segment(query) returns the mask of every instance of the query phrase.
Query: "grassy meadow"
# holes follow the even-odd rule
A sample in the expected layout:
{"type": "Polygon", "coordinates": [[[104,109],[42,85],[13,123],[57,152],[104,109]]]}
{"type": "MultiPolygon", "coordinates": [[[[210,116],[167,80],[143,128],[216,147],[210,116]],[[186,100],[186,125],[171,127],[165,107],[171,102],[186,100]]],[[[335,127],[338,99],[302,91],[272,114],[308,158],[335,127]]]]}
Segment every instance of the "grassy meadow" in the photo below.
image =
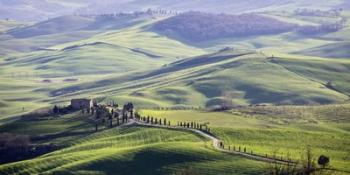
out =
{"type": "MultiPolygon", "coordinates": [[[[324,58],[328,55],[315,54],[320,57],[302,55],[301,50],[310,49],[314,52],[317,47],[332,47],[336,40],[341,40],[342,44],[347,42],[348,27],[336,32],[325,35],[305,37],[293,32],[270,36],[264,35],[251,38],[230,38],[199,43],[191,43],[166,37],[151,30],[151,26],[166,17],[147,18],[141,17],[109,19],[103,20],[85,17],[73,16],[66,16],[22,28],[0,35],[7,42],[0,42],[6,51],[0,51],[5,56],[0,56],[1,63],[1,69],[0,94],[0,112],[2,120],[26,112],[54,104],[66,104],[71,98],[87,97],[113,99],[120,101],[133,101],[145,107],[162,106],[214,106],[231,99],[234,105],[244,105],[265,103],[272,104],[325,104],[346,102],[349,98],[349,61],[344,49],[333,50],[332,53],[342,55],[342,58],[324,58]],[[217,51],[229,45],[235,49],[229,51],[217,51]],[[72,28],[67,25],[57,32],[61,24],[68,24],[75,23],[72,28]],[[32,31],[32,36],[24,36],[25,31],[32,31]],[[16,96],[31,96],[24,100],[16,96]],[[74,81],[64,81],[68,79],[74,79],[74,81]],[[216,59],[222,56],[226,59],[216,59]],[[198,60],[203,63],[197,65],[198,60]],[[332,86],[326,86],[328,82],[332,86]],[[49,23],[53,24],[47,27],[49,23]]],[[[271,12],[266,15],[285,19],[289,18],[306,23],[321,23],[320,19],[304,18],[288,13],[271,12]]],[[[325,19],[325,21],[333,22],[339,19],[325,19]]],[[[349,17],[344,11],[343,16],[349,17]]]]}
{"type": "MultiPolygon", "coordinates": [[[[220,174],[264,174],[269,164],[219,152],[213,148],[209,140],[198,135],[185,131],[133,126],[113,128],[101,127],[100,132],[95,132],[94,123],[79,112],[58,116],[47,116],[43,118],[23,117],[22,115],[41,109],[51,108],[55,105],[66,106],[73,98],[93,98],[104,104],[114,101],[120,105],[129,102],[133,103],[141,115],[159,118],[166,118],[174,124],[178,122],[190,122],[207,123],[214,135],[223,141],[225,145],[246,147],[248,151],[264,155],[290,157],[296,160],[301,160],[307,146],[311,146],[314,157],[325,155],[330,157],[331,167],[350,172],[350,85],[349,20],[340,31],[307,36],[292,31],[275,35],[260,35],[248,37],[219,39],[200,42],[189,42],[177,37],[171,38],[152,30],[152,25],[169,17],[163,16],[133,16],[116,18],[90,17],[74,15],[60,17],[34,24],[0,20],[0,133],[9,133],[29,136],[34,144],[57,144],[61,149],[30,159],[0,165],[0,174],[147,174],[151,175],[160,174],[220,174]],[[208,112],[222,105],[231,105],[233,109],[222,112],[208,112]],[[169,110],[177,108],[193,110],[169,110]]],[[[314,26],[339,21],[339,17],[308,17],[295,15],[291,12],[272,11],[256,13],[294,24],[314,26]]],[[[349,12],[343,11],[340,16],[350,20],[349,12]]]]}
{"type": "MultiPolygon", "coordinates": [[[[169,174],[190,172],[196,174],[212,174],[215,172],[222,174],[230,174],[234,173],[243,174],[261,174],[267,166],[267,164],[258,162],[220,153],[214,150],[208,140],[200,136],[188,132],[163,129],[158,129],[143,127],[122,127],[108,130],[69,140],[63,141],[69,145],[57,151],[29,160],[12,163],[0,166],[0,173],[5,174],[106,174],[169,174]]],[[[61,127],[65,127],[58,122],[54,122],[61,127]]]]}
{"type": "Polygon", "coordinates": [[[209,123],[208,125],[214,134],[224,141],[226,145],[246,147],[248,151],[253,150],[254,153],[264,154],[287,157],[289,153],[292,159],[301,160],[306,150],[307,146],[311,146],[313,154],[316,158],[321,155],[326,155],[331,157],[331,166],[343,170],[349,171],[350,156],[348,147],[344,146],[350,144],[349,126],[348,115],[350,111],[348,105],[341,105],[337,107],[329,106],[326,110],[322,107],[266,107],[258,110],[254,108],[244,109],[236,109],[229,112],[214,112],[186,110],[140,110],[140,114],[144,116],[152,116],[158,118],[166,118],[174,123],[181,122],[188,122],[209,123]],[[325,115],[319,115],[326,111],[325,115]],[[305,114],[305,116],[299,114],[305,114]]]}

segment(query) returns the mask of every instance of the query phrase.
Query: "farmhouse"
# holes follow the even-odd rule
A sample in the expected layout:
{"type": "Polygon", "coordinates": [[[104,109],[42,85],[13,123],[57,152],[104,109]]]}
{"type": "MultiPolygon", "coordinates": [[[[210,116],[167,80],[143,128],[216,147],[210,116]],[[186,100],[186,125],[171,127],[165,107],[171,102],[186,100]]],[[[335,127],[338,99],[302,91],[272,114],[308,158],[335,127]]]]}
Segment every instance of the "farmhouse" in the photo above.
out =
{"type": "Polygon", "coordinates": [[[91,99],[72,99],[71,102],[71,106],[75,109],[87,109],[93,107],[93,100],[91,99]]]}

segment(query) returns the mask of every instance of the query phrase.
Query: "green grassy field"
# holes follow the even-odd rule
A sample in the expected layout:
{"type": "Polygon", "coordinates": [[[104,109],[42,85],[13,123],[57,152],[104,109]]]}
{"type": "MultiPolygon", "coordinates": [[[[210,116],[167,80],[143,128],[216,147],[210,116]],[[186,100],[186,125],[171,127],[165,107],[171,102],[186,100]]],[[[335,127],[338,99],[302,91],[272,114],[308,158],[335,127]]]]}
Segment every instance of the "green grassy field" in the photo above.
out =
{"type": "MultiPolygon", "coordinates": [[[[341,58],[336,59],[289,54],[310,49],[316,52],[315,48],[333,48],[348,42],[348,26],[337,32],[309,37],[301,36],[294,32],[286,33],[279,35],[258,36],[253,38],[229,38],[221,40],[196,43],[187,43],[168,38],[149,30],[150,26],[165,17],[147,18],[127,17],[120,19],[104,19],[73,16],[65,16],[23,28],[20,28],[0,36],[5,39],[0,44],[6,56],[0,57],[2,68],[0,72],[3,76],[0,82],[0,88],[6,88],[1,93],[1,101],[7,107],[0,107],[1,118],[7,118],[11,116],[56,103],[61,104],[68,102],[71,98],[86,97],[107,97],[121,102],[134,101],[146,107],[157,106],[200,106],[204,107],[219,105],[227,101],[235,105],[244,105],[264,103],[275,104],[323,104],[344,102],[349,99],[349,63],[345,49],[332,49],[326,54],[341,55],[341,58]],[[230,51],[217,51],[227,46],[235,47],[230,51]],[[22,96],[32,96],[24,102],[19,97],[15,99],[17,95],[22,96]],[[32,36],[21,36],[32,30],[32,36]],[[216,57],[233,55],[224,59],[216,59],[216,57]],[[77,79],[72,82],[63,81],[67,79],[77,79]],[[71,25],[60,26],[61,23],[66,24],[75,22],[71,25]],[[325,87],[329,81],[332,87],[325,87]],[[275,59],[269,59],[270,55],[274,55],[275,59]],[[181,64],[177,66],[177,61],[182,60],[181,64]],[[195,64],[196,60],[203,63],[195,64]],[[44,80],[51,82],[44,84],[44,80]],[[33,50],[27,48],[38,48],[33,50]]],[[[286,19],[293,19],[295,23],[312,23],[319,24],[325,21],[332,22],[339,19],[332,19],[315,17],[301,18],[290,13],[270,12],[265,15],[286,19]]],[[[348,13],[343,11],[342,16],[348,18],[348,13]]],[[[315,55],[322,56],[328,56],[322,53],[315,55]]]]}
{"type": "Polygon", "coordinates": [[[33,23],[27,22],[21,22],[13,20],[0,20],[0,32],[4,32],[15,28],[24,27],[24,26],[32,24],[33,23]]]}
{"type": "Polygon", "coordinates": [[[74,85],[59,89],[60,92],[68,92],[61,95],[75,96],[81,94],[82,92],[89,93],[99,92],[98,95],[108,94],[108,98],[118,100],[119,97],[123,97],[120,101],[126,97],[131,101],[142,101],[142,105],[151,106],[151,105],[164,106],[182,105],[187,106],[204,106],[208,107],[222,104],[226,101],[230,101],[234,105],[241,105],[267,103],[272,104],[323,104],[344,102],[348,100],[348,89],[349,83],[347,75],[350,62],[344,59],[338,59],[312,58],[304,59],[300,56],[283,55],[272,58],[266,57],[265,54],[246,51],[230,51],[222,51],[212,54],[189,58],[180,62],[176,62],[152,71],[148,71],[141,73],[132,74],[125,77],[111,77],[97,82],[91,82],[74,85]],[[70,89],[78,89],[74,91],[70,91],[70,89]],[[331,86],[327,85],[330,82],[331,86]]]}
{"type": "MultiPolygon", "coordinates": [[[[129,65],[130,61],[122,56],[120,61],[126,64],[112,63],[108,60],[115,60],[114,56],[104,55],[104,61],[99,62],[97,68],[92,56],[85,56],[77,53],[74,61],[69,60],[67,56],[63,56],[54,64],[50,62],[40,66],[39,72],[31,70],[39,67],[25,66],[23,70],[29,74],[33,72],[37,73],[39,77],[16,79],[13,75],[13,70],[25,60],[32,60],[27,58],[13,61],[14,65],[6,65],[4,72],[8,77],[3,80],[14,82],[10,85],[4,81],[3,102],[9,101],[8,106],[17,106],[16,112],[10,113],[11,107],[3,108],[3,115],[17,114],[22,108],[5,97],[10,93],[17,94],[23,98],[25,93],[35,99],[28,99],[28,102],[39,104],[60,103],[82,96],[99,97],[107,97],[106,101],[113,99],[120,102],[133,101],[137,104],[144,107],[159,106],[192,106],[196,107],[203,106],[209,107],[222,104],[228,101],[234,105],[259,104],[263,103],[274,104],[318,104],[339,103],[348,101],[350,90],[348,74],[350,62],[345,59],[330,59],[315,57],[307,57],[279,54],[272,58],[267,57],[263,54],[245,51],[222,51],[210,55],[188,58],[183,61],[161,66],[160,62],[148,60],[141,56],[138,58],[142,61],[129,65]],[[77,69],[74,76],[68,76],[74,69],[74,65],[84,60],[83,69],[77,69]],[[68,77],[78,80],[73,82],[64,82],[68,77]],[[144,62],[148,62],[147,66],[142,66],[142,69],[138,69],[144,62]],[[49,83],[41,82],[48,79],[49,83]],[[159,67],[153,71],[152,67],[159,67]],[[14,89],[13,86],[22,87],[14,89]]],[[[43,56],[38,59],[34,58],[30,64],[34,65],[42,59],[48,59],[53,56],[43,56]]],[[[86,54],[94,54],[94,52],[87,52],[86,54]]]]}
{"type": "MultiPolygon", "coordinates": [[[[211,108],[226,104],[246,107],[224,112],[213,112],[190,110],[140,110],[140,114],[169,119],[174,123],[178,121],[208,122],[214,134],[224,141],[226,145],[247,147],[248,151],[252,150],[256,153],[283,156],[289,153],[293,159],[299,159],[309,144],[315,156],[323,154],[331,157],[331,166],[338,169],[349,171],[350,157],[350,123],[349,112],[350,80],[350,64],[348,51],[350,28],[347,26],[340,31],[312,36],[303,36],[293,32],[276,35],[265,35],[243,38],[229,38],[198,43],[192,43],[165,37],[150,30],[151,26],[165,17],[156,17],[112,19],[102,19],[74,16],[64,16],[33,25],[0,20],[0,133],[6,132],[43,138],[33,142],[37,144],[58,144],[65,148],[32,159],[8,164],[0,165],[0,174],[179,174],[187,172],[193,174],[265,174],[267,164],[221,153],[213,149],[208,140],[189,132],[141,127],[129,127],[109,129],[94,133],[94,126],[86,117],[82,117],[79,112],[59,117],[49,117],[42,119],[30,119],[19,116],[40,108],[51,107],[55,104],[67,105],[72,98],[95,98],[104,103],[114,100],[119,104],[133,102],[137,108],[165,107],[180,108],[211,108]],[[266,104],[273,106],[246,106],[266,104]],[[278,106],[280,105],[300,105],[298,106],[278,106]],[[228,46],[234,49],[222,49],[228,46]]],[[[294,16],[287,12],[266,12],[265,15],[296,24],[306,24],[317,25],[338,20],[334,18],[306,17],[294,16]]],[[[342,16],[349,19],[349,12],[342,12],[342,16]]]]}
{"type": "Polygon", "coordinates": [[[35,36],[27,38],[13,39],[7,37],[8,42],[0,42],[4,45],[4,49],[17,45],[16,49],[24,44],[28,47],[34,48],[36,44],[40,45],[44,48],[51,46],[41,43],[41,39],[52,45],[51,51],[38,51],[23,53],[25,49],[19,52],[10,53],[3,57],[0,57],[2,69],[0,71],[3,76],[0,87],[4,89],[1,93],[3,102],[8,104],[0,109],[0,113],[3,119],[13,115],[18,114],[42,107],[51,105],[49,103],[60,103],[71,98],[71,96],[66,98],[62,97],[66,92],[56,92],[61,88],[67,87],[68,92],[77,91],[84,96],[102,96],[97,93],[104,90],[93,90],[89,92],[81,92],[88,89],[84,84],[97,84],[106,86],[104,89],[111,89],[108,86],[116,87],[121,83],[120,79],[124,81],[135,74],[157,68],[177,59],[194,55],[199,55],[205,53],[203,49],[198,49],[150,32],[145,32],[141,29],[150,23],[146,21],[135,26],[123,28],[123,30],[118,30],[118,28],[89,30],[83,31],[81,35],[75,35],[74,31],[35,36]],[[14,98],[18,93],[23,99],[26,93],[33,99],[28,99],[28,104],[20,103],[24,100],[8,100],[8,98],[14,98]],[[70,34],[81,38],[72,38],[65,40],[70,34]],[[49,96],[59,96],[57,94],[52,95],[53,91],[59,94],[60,98],[52,98],[49,96]],[[63,81],[66,79],[76,79],[77,81],[71,82],[63,81]],[[54,38],[60,38],[60,41],[50,42],[54,38]],[[111,77],[119,81],[108,81],[111,77]],[[48,79],[49,83],[42,82],[48,79]],[[80,88],[71,88],[74,85],[80,88]],[[136,50],[142,50],[142,52],[134,51],[136,50]],[[20,45],[15,43],[20,41],[20,45]],[[8,94],[16,94],[11,96],[8,94]],[[25,106],[25,110],[21,109],[25,106]],[[99,34],[95,35],[97,31],[99,34]]]}
{"type": "MultiPolygon", "coordinates": [[[[10,174],[14,173],[19,174],[112,174],[174,174],[189,171],[195,174],[211,174],[215,173],[226,174],[238,173],[239,174],[259,174],[265,171],[266,164],[220,153],[214,150],[206,139],[188,132],[170,130],[139,127],[122,127],[124,128],[112,129],[93,134],[77,139],[71,141],[69,146],[65,148],[39,157],[35,159],[8,164],[0,166],[0,172],[3,174],[10,174]]],[[[57,125],[62,125],[58,122],[57,125]]]]}
{"type": "Polygon", "coordinates": [[[204,123],[208,122],[210,127],[215,135],[222,139],[226,145],[246,147],[248,151],[253,150],[254,153],[282,156],[286,157],[289,153],[293,159],[300,160],[305,151],[306,147],[310,145],[315,157],[319,156],[323,154],[331,157],[331,165],[336,168],[349,171],[349,149],[344,145],[349,145],[350,142],[348,117],[349,111],[349,105],[342,105],[338,106],[318,107],[262,107],[257,109],[253,107],[248,109],[238,109],[231,112],[212,112],[185,110],[186,111],[176,110],[165,111],[151,110],[141,110],[140,113],[145,116],[152,116],[158,118],[166,118],[174,123],[181,121],[204,123]],[[323,112],[328,111],[328,113],[323,112]]]}

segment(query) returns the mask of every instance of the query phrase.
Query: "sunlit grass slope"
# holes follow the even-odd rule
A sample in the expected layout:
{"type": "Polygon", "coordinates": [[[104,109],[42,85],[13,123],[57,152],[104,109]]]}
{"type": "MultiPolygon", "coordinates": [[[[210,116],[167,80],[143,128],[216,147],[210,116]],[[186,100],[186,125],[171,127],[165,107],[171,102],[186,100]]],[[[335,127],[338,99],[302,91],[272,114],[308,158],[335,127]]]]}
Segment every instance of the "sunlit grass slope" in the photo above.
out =
{"type": "Polygon", "coordinates": [[[296,53],[298,53],[304,55],[317,56],[321,57],[334,58],[350,58],[350,53],[349,49],[350,47],[350,43],[348,42],[336,42],[338,43],[334,43],[321,46],[304,50],[296,53]]]}
{"type": "Polygon", "coordinates": [[[119,78],[109,79],[103,82],[110,82],[100,87],[95,84],[84,84],[88,93],[91,88],[100,89],[109,94],[116,94],[116,97],[124,93],[129,95],[130,100],[150,99],[158,101],[158,104],[168,105],[212,106],[219,105],[227,101],[231,101],[235,105],[241,105],[267,103],[274,104],[322,104],[342,102],[348,100],[348,78],[350,61],[344,60],[338,60],[319,58],[306,58],[299,56],[285,56],[271,58],[259,53],[243,51],[243,52],[228,50],[230,51],[223,51],[210,55],[205,55],[191,58],[170,64],[157,70],[144,75],[133,75],[130,81],[124,81],[119,78]],[[120,86],[116,87],[112,85],[112,82],[120,82],[120,86]]]}
{"type": "MultiPolygon", "coordinates": [[[[83,135],[84,132],[88,133],[90,131],[94,131],[94,127],[93,123],[89,120],[87,116],[82,116],[81,111],[61,116],[52,116],[40,118],[34,118],[27,116],[13,122],[5,124],[0,127],[0,132],[5,133],[7,132],[17,134],[24,135],[28,135],[33,137],[38,136],[43,136],[53,134],[62,133],[66,133],[66,135],[77,133],[77,135],[80,131],[83,135]]],[[[53,139],[48,141],[53,142],[53,139]]]]}
{"type": "MultiPolygon", "coordinates": [[[[22,81],[33,85],[24,87],[26,93],[36,95],[39,103],[61,103],[80,96],[101,97],[106,101],[113,99],[121,103],[135,100],[135,104],[143,106],[173,106],[177,105],[211,107],[229,102],[235,105],[243,105],[267,103],[272,104],[325,104],[346,102],[349,98],[350,87],[348,78],[350,63],[347,59],[331,59],[281,54],[277,54],[273,57],[268,57],[263,53],[244,50],[223,50],[210,54],[185,59],[164,65],[167,61],[160,58],[150,58],[140,53],[135,53],[127,47],[100,42],[90,45],[78,45],[67,50],[62,50],[53,55],[33,56],[11,60],[11,64],[6,64],[3,71],[6,75],[10,76],[8,80],[21,84],[22,81]],[[29,72],[35,72],[39,74],[37,78],[21,80],[11,80],[12,71],[18,66],[20,66],[29,72]],[[65,83],[64,79],[74,77],[77,81],[65,83]],[[53,82],[44,84],[45,78],[53,82]],[[99,57],[99,51],[106,51],[99,57]],[[39,100],[46,96],[45,100],[39,100]],[[73,76],[69,74],[73,72],[73,76]]],[[[10,92],[15,94],[19,89],[7,88],[4,97],[10,92]]],[[[7,98],[3,100],[4,104],[7,98]]]]}
{"type": "Polygon", "coordinates": [[[228,49],[211,54],[193,57],[177,61],[152,71],[148,71],[141,73],[130,74],[126,76],[112,76],[102,80],[94,82],[82,83],[49,92],[55,98],[64,97],[71,98],[77,95],[86,94],[93,94],[103,96],[107,96],[106,101],[113,99],[121,102],[132,101],[143,106],[172,106],[176,105],[193,106],[201,106],[210,107],[228,102],[234,105],[242,105],[268,103],[271,104],[319,104],[338,103],[347,101],[349,92],[348,88],[349,84],[348,78],[350,61],[343,59],[332,59],[287,55],[277,55],[273,57],[268,57],[264,53],[241,50],[228,49]]]}
{"type": "MultiPolygon", "coordinates": [[[[104,23],[102,29],[96,28],[100,24],[95,24],[81,31],[79,35],[74,31],[64,32],[66,30],[51,34],[43,35],[39,32],[37,36],[14,39],[7,38],[8,42],[1,42],[5,47],[17,45],[19,48],[23,44],[29,43],[28,47],[34,48],[35,43],[43,47],[48,46],[39,41],[44,40],[53,47],[48,50],[44,50],[27,53],[12,53],[11,56],[1,57],[0,58],[2,68],[0,72],[3,75],[0,87],[4,87],[4,91],[1,92],[3,105],[0,110],[2,118],[44,106],[50,105],[51,102],[59,103],[70,99],[70,97],[66,99],[61,97],[52,99],[49,96],[66,93],[66,91],[58,92],[54,90],[69,86],[75,85],[79,88],[68,88],[70,93],[71,90],[77,91],[87,89],[83,84],[88,82],[97,86],[106,85],[119,86],[120,82],[110,81],[105,81],[106,77],[118,77],[124,81],[127,80],[137,72],[141,72],[159,68],[164,65],[173,61],[184,57],[203,54],[204,50],[198,49],[150,32],[146,32],[142,29],[150,23],[147,18],[144,22],[137,21],[140,19],[127,19],[125,23],[136,21],[141,22],[133,27],[126,27],[130,24],[124,24],[124,28],[119,30],[120,24],[113,24],[118,26],[104,26],[111,23],[111,21],[98,21],[104,23]],[[20,100],[13,101],[6,100],[15,98],[26,94],[36,100],[28,100],[28,104],[21,103],[20,100]],[[51,42],[48,38],[52,39],[57,38],[60,42],[51,42]],[[73,79],[76,81],[64,81],[67,79],[73,79]],[[66,43],[61,45],[53,46],[58,43],[66,43]],[[15,94],[11,96],[6,96],[6,94],[15,94]],[[84,40],[81,38],[89,38],[84,40]],[[76,42],[70,41],[80,40],[76,42]],[[19,42],[22,44],[15,44],[19,42]]],[[[97,95],[87,91],[87,93],[81,93],[82,96],[93,96],[97,95]]],[[[37,29],[34,26],[27,28],[32,30],[37,29]]],[[[77,20],[75,16],[69,20],[77,20]]],[[[0,37],[7,37],[2,34],[0,37]]]]}
{"type": "Polygon", "coordinates": [[[161,129],[138,127],[125,127],[120,129],[113,129],[90,135],[84,138],[75,140],[72,145],[64,149],[50,153],[34,159],[0,166],[0,173],[35,174],[144,174],[172,174],[186,171],[188,169],[197,174],[233,174],[259,174],[263,172],[266,165],[262,163],[223,154],[216,151],[211,148],[211,144],[205,139],[200,136],[187,132],[161,129]]]}
{"type": "Polygon", "coordinates": [[[31,23],[29,22],[23,22],[12,20],[0,20],[0,33],[3,32],[5,32],[12,29],[25,26],[25,25],[29,25],[31,23]]]}
{"type": "MultiPolygon", "coordinates": [[[[35,43],[47,49],[24,54],[17,53],[0,59],[2,68],[0,72],[5,78],[0,82],[1,86],[8,87],[9,82],[15,84],[1,93],[3,98],[0,113],[4,117],[55,103],[64,103],[73,98],[84,97],[108,97],[104,100],[114,99],[121,102],[133,101],[144,106],[202,106],[208,107],[230,102],[235,105],[244,105],[265,103],[274,104],[317,104],[340,103],[348,100],[349,88],[348,74],[350,62],[346,59],[330,59],[296,55],[278,54],[298,51],[305,49],[323,46],[327,44],[333,45],[336,38],[343,38],[342,42],[346,44],[348,29],[322,36],[305,38],[293,33],[287,33],[276,36],[263,36],[241,39],[228,39],[215,42],[197,44],[185,43],[162,36],[149,30],[150,26],[163,18],[152,18],[108,19],[100,20],[76,16],[70,16],[52,20],[21,29],[16,30],[17,34],[29,30],[35,30],[38,35],[15,39],[8,36],[0,35],[8,39],[0,43],[8,46],[19,45],[15,42],[26,44],[31,48],[35,48],[35,43]],[[58,32],[56,27],[61,27],[56,21],[78,21],[72,29],[65,28],[58,32]],[[28,100],[21,106],[20,99],[9,101],[22,93],[31,97],[36,100],[28,100]],[[41,27],[48,24],[53,25],[44,36],[41,27]],[[230,46],[233,42],[234,50],[218,50],[225,46],[230,46]],[[35,75],[36,77],[26,76],[20,80],[16,74],[35,75]],[[250,48],[251,50],[240,50],[236,48],[250,48]],[[66,79],[74,79],[75,81],[63,81],[66,79]],[[10,98],[5,94],[13,94],[10,98]],[[274,55],[273,59],[269,58],[274,55]]],[[[297,19],[305,22],[312,19],[297,19]]]]}
{"type": "Polygon", "coordinates": [[[232,111],[232,113],[228,112],[216,112],[171,110],[167,111],[141,110],[140,113],[144,116],[152,116],[158,118],[165,118],[176,123],[185,121],[189,122],[208,123],[214,134],[224,141],[226,145],[246,147],[250,151],[263,155],[267,154],[271,156],[275,154],[281,156],[287,157],[288,153],[294,159],[300,160],[305,151],[306,147],[310,145],[313,151],[315,158],[323,154],[331,157],[331,165],[336,168],[349,171],[349,148],[346,146],[350,144],[349,119],[347,115],[349,112],[349,105],[338,105],[340,106],[308,107],[294,107],[290,106],[282,107],[261,107],[262,109],[258,110],[254,108],[247,110],[245,108],[232,111]],[[324,113],[326,115],[319,115],[324,113]]]}

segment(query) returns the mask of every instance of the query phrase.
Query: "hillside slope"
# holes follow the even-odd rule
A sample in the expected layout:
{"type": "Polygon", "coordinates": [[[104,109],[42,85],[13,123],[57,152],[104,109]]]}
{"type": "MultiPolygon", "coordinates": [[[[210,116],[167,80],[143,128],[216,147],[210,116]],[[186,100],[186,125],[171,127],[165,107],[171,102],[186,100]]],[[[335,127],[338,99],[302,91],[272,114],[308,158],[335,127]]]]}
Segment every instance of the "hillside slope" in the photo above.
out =
{"type": "Polygon", "coordinates": [[[202,56],[185,59],[181,61],[175,62],[159,69],[148,73],[131,75],[128,79],[114,78],[107,79],[91,84],[84,84],[52,91],[51,95],[56,98],[64,96],[72,96],[83,93],[92,93],[99,91],[103,93],[114,94],[117,98],[122,94],[129,94],[129,100],[138,101],[142,100],[146,102],[152,99],[156,105],[168,105],[211,106],[227,104],[228,105],[242,105],[266,103],[275,104],[323,104],[343,102],[349,99],[349,77],[346,76],[350,73],[350,62],[346,60],[316,59],[302,59],[290,57],[280,57],[269,58],[260,53],[227,49],[225,49],[216,53],[202,56]],[[113,86],[116,82],[120,86],[113,86]],[[57,92],[66,92],[62,94],[57,94],[57,92]]]}
{"type": "MultiPolygon", "coordinates": [[[[241,38],[222,38],[215,40],[186,43],[151,31],[152,26],[170,18],[150,15],[144,12],[142,15],[72,16],[64,16],[21,28],[14,29],[6,34],[0,35],[0,54],[7,55],[0,58],[2,69],[0,70],[2,75],[0,85],[3,89],[0,93],[4,107],[0,107],[0,114],[6,117],[15,114],[28,112],[32,109],[57,103],[65,103],[72,98],[85,97],[95,97],[102,100],[115,99],[119,101],[133,101],[146,106],[173,106],[177,105],[211,107],[221,105],[245,105],[266,103],[273,104],[324,104],[348,101],[349,91],[349,61],[345,59],[333,59],[312,57],[297,55],[282,55],[277,58],[278,53],[295,53],[301,50],[326,46],[338,48],[338,44],[347,43],[348,26],[340,31],[312,36],[305,36],[290,32],[273,35],[249,36],[241,38]],[[72,23],[73,27],[65,26],[65,22],[72,23]],[[216,51],[230,45],[233,49],[225,49],[216,51]],[[326,44],[335,44],[334,47],[326,44]],[[335,42],[342,38],[341,42],[335,42]]],[[[285,20],[293,17],[303,24],[314,21],[327,21],[336,22],[338,18],[333,18],[296,16],[292,13],[271,12],[268,19],[277,22],[270,16],[275,16],[282,24],[286,24],[285,20]]],[[[343,55],[344,49],[337,49],[333,54],[343,55]]],[[[218,15],[225,19],[228,15],[218,15]]],[[[236,16],[232,19],[240,18],[236,16]]],[[[321,55],[332,53],[328,52],[321,55]]]]}
{"type": "Polygon", "coordinates": [[[304,50],[295,53],[305,55],[322,57],[333,58],[350,58],[350,52],[349,47],[350,49],[350,43],[348,42],[336,42],[338,43],[329,44],[317,47],[304,50]]]}
{"type": "Polygon", "coordinates": [[[83,40],[108,31],[114,31],[132,26],[142,22],[146,19],[150,20],[149,16],[136,17],[132,16],[107,16],[97,15],[87,16],[70,15],[66,16],[62,16],[37,23],[30,25],[13,28],[0,34],[1,43],[0,41],[0,55],[8,56],[12,53],[24,53],[34,51],[43,50],[56,45],[70,42],[83,40]]]}
{"type": "Polygon", "coordinates": [[[143,127],[123,127],[92,134],[84,138],[78,139],[68,147],[45,155],[31,160],[2,165],[0,167],[0,173],[6,174],[10,173],[29,174],[150,174],[148,175],[182,173],[188,168],[192,173],[205,174],[213,174],[213,172],[224,174],[228,174],[237,173],[241,174],[262,173],[264,164],[259,162],[245,159],[238,157],[217,152],[210,148],[209,144],[206,139],[198,135],[183,131],[175,131],[164,129],[158,129],[143,127]]]}
{"type": "MultiPolygon", "coordinates": [[[[5,53],[5,57],[0,56],[1,76],[0,86],[1,90],[0,95],[7,107],[0,107],[0,115],[4,118],[13,114],[24,113],[44,105],[48,105],[54,101],[48,97],[53,91],[70,86],[87,83],[95,83],[110,77],[119,77],[124,80],[128,80],[137,72],[149,71],[159,68],[163,65],[185,57],[199,55],[206,53],[203,49],[193,47],[182,43],[159,35],[155,33],[144,31],[144,27],[148,25],[158,18],[152,20],[148,17],[143,21],[143,16],[130,21],[137,22],[131,26],[128,26],[128,20],[122,20],[125,25],[122,29],[114,28],[109,28],[106,26],[116,26],[120,25],[117,20],[103,18],[96,21],[104,24],[88,25],[93,28],[88,28],[81,30],[37,36],[25,38],[9,38],[8,35],[0,35],[0,38],[7,38],[0,42],[0,55],[5,53]],[[12,49],[16,49],[15,53],[8,51],[12,49]],[[102,27],[95,30],[94,27],[102,27]]],[[[76,90],[86,88],[83,86],[77,86],[76,90]]],[[[88,96],[93,94],[82,94],[88,96]]],[[[118,83],[113,86],[119,86],[118,83]]],[[[64,99],[58,101],[64,101],[64,99]]]]}

